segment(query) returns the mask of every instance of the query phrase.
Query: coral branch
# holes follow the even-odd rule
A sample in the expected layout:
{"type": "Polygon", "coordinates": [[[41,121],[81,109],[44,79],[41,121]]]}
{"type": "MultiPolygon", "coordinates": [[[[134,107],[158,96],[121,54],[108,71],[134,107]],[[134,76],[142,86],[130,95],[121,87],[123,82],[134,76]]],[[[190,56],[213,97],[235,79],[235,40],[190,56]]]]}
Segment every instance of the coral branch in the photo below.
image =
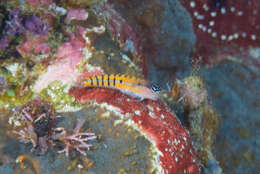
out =
{"type": "Polygon", "coordinates": [[[91,140],[96,139],[96,137],[94,133],[80,132],[80,130],[85,122],[85,120],[82,120],[78,119],[75,127],[72,134],[71,135],[67,135],[67,133],[65,129],[63,128],[57,128],[53,131],[59,132],[55,134],[53,134],[52,138],[55,139],[59,140],[64,143],[65,147],[61,150],[57,152],[60,153],[65,153],[67,157],[69,154],[69,150],[71,149],[75,149],[79,152],[84,155],[86,155],[86,152],[82,150],[85,149],[90,150],[88,149],[92,146],[91,144],[87,144],[87,141],[91,140]]]}
{"type": "Polygon", "coordinates": [[[18,131],[13,131],[13,133],[19,135],[18,140],[19,138],[19,141],[23,143],[27,143],[31,142],[33,146],[34,149],[37,145],[37,136],[32,125],[28,125],[28,126],[23,128],[22,130],[18,131]]]}

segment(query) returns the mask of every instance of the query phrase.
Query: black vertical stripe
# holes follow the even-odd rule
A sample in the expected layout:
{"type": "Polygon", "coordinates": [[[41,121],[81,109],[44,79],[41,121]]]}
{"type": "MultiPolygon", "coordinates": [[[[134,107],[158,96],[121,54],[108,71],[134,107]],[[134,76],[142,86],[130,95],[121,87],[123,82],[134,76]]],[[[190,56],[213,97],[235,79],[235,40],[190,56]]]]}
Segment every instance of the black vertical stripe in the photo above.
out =
{"type": "Polygon", "coordinates": [[[116,82],[116,76],[114,76],[113,82],[113,86],[115,86],[116,82]]]}
{"type": "Polygon", "coordinates": [[[104,86],[104,75],[102,75],[102,86],[104,86]]]}
{"type": "Polygon", "coordinates": [[[110,76],[109,74],[107,80],[108,82],[108,86],[110,86],[110,76]]]}
{"type": "Polygon", "coordinates": [[[97,76],[95,76],[97,82],[97,86],[99,86],[99,80],[97,76]]]}
{"type": "Polygon", "coordinates": [[[91,86],[93,86],[93,80],[91,76],[90,78],[89,78],[91,82],[91,86]]]}

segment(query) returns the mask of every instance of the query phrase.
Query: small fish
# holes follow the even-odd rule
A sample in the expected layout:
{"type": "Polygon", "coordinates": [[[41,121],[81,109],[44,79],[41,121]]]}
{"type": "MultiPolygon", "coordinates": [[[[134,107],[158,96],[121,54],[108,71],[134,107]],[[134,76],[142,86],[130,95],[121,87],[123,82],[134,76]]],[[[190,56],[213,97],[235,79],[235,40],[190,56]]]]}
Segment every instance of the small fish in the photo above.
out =
{"type": "Polygon", "coordinates": [[[92,87],[104,87],[117,89],[127,94],[140,99],[140,100],[147,99],[157,100],[159,98],[159,94],[160,88],[158,85],[152,84],[147,81],[143,79],[138,78],[120,74],[113,75],[103,74],[105,75],[101,75],[93,76],[89,77],[84,80],[83,81],[83,86],[92,87]]]}

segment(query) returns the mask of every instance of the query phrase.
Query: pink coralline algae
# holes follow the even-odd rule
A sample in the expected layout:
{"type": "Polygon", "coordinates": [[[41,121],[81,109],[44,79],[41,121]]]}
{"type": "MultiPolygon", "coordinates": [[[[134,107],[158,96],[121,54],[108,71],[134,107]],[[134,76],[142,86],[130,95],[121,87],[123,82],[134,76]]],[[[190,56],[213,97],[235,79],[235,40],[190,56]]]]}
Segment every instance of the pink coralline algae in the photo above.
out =
{"type": "Polygon", "coordinates": [[[16,47],[17,51],[24,57],[29,56],[31,54],[45,54],[50,53],[51,49],[49,45],[47,43],[48,39],[48,35],[31,35],[30,33],[26,33],[26,40],[24,41],[16,47]]]}
{"type": "MultiPolygon", "coordinates": [[[[46,87],[51,83],[57,80],[65,84],[70,84],[77,81],[79,79],[93,75],[98,75],[104,72],[98,68],[90,70],[85,70],[85,68],[83,72],[78,72],[76,66],[79,64],[83,57],[88,58],[92,55],[91,48],[91,41],[86,37],[85,39],[85,35],[92,29],[85,29],[78,26],[77,28],[77,32],[70,34],[70,40],[59,46],[56,52],[55,56],[58,60],[53,64],[48,66],[47,72],[43,74],[38,78],[33,87],[33,91],[39,92],[46,87]]],[[[105,31],[100,32],[100,30],[95,31],[97,27],[93,27],[93,31],[97,33],[102,33],[105,31]]]]}
{"type": "Polygon", "coordinates": [[[12,40],[25,33],[26,40],[21,42],[21,44],[17,46],[17,51],[23,56],[35,53],[35,54],[42,53],[46,54],[46,53],[50,52],[50,47],[46,43],[48,40],[48,33],[49,25],[45,22],[42,21],[39,17],[35,16],[24,17],[20,15],[20,11],[16,10],[15,11],[11,11],[9,15],[9,21],[6,21],[6,25],[3,32],[4,36],[3,37],[0,41],[0,49],[5,50],[11,42],[12,40]]]}
{"type": "Polygon", "coordinates": [[[86,20],[88,17],[88,12],[86,10],[82,9],[72,9],[70,10],[69,10],[65,20],[66,22],[70,22],[70,21],[75,19],[76,20],[86,20]]]}
{"type": "Polygon", "coordinates": [[[31,5],[47,5],[51,4],[53,0],[26,0],[26,2],[27,2],[31,5]]]}
{"type": "MultiPolygon", "coordinates": [[[[58,80],[64,83],[68,83],[75,82],[78,77],[79,79],[81,74],[77,71],[76,70],[76,64],[77,66],[83,57],[83,54],[88,55],[86,54],[91,54],[90,50],[86,49],[84,49],[87,45],[86,41],[81,37],[79,36],[78,35],[82,35],[80,29],[78,33],[77,38],[75,34],[71,34],[70,39],[71,40],[59,46],[56,53],[56,57],[58,58],[58,61],[47,68],[47,72],[39,77],[35,84],[33,88],[36,92],[40,92],[43,89],[47,87],[50,83],[55,81],[58,80]],[[84,52],[82,51],[85,50],[84,52]]],[[[93,70],[94,75],[95,73],[99,74],[100,73],[96,71],[98,70],[93,70]]]]}
{"type": "Polygon", "coordinates": [[[60,80],[62,82],[67,83],[77,79],[74,78],[80,74],[74,70],[75,67],[80,61],[83,55],[82,51],[81,50],[84,46],[84,42],[82,42],[78,40],[73,36],[70,41],[63,44],[58,48],[56,55],[60,60],[55,63],[47,67],[47,72],[39,77],[34,86],[33,89],[38,92],[45,88],[52,82],[56,80],[60,80]]]}
{"type": "Polygon", "coordinates": [[[241,62],[260,68],[260,61],[249,56],[248,52],[248,48],[260,46],[260,24],[259,26],[260,18],[260,5],[258,0],[243,1],[231,0],[226,1],[222,0],[221,1],[197,0],[183,0],[183,4],[190,13],[192,17],[194,29],[197,36],[196,50],[194,55],[195,59],[201,59],[205,62],[211,64],[218,61],[223,58],[230,56],[239,56],[241,62]]]}
{"type": "Polygon", "coordinates": [[[24,19],[25,22],[24,27],[26,30],[25,34],[26,40],[22,41],[16,48],[19,53],[24,57],[29,56],[32,54],[45,54],[50,53],[51,49],[47,42],[49,38],[48,33],[49,25],[45,22],[42,21],[39,17],[35,16],[29,16],[24,19]]]}
{"type": "Polygon", "coordinates": [[[77,99],[78,101],[83,102],[90,100],[95,100],[96,103],[101,105],[104,104],[117,108],[121,115],[132,115],[131,118],[135,125],[139,128],[142,133],[146,135],[153,144],[157,147],[161,154],[159,158],[161,167],[162,167],[164,173],[168,173],[175,174],[181,173],[198,174],[201,172],[198,157],[195,152],[190,141],[189,134],[181,124],[173,112],[172,112],[160,101],[144,100],[140,102],[133,98],[122,93],[117,90],[115,90],[104,88],[72,88],[69,93],[77,99]]]}

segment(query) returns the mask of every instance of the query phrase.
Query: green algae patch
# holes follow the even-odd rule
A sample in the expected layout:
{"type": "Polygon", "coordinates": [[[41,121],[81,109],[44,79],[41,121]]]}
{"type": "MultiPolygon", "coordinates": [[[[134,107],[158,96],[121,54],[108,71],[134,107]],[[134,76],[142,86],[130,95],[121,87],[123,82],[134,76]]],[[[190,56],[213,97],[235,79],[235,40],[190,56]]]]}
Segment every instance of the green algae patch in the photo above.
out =
{"type": "Polygon", "coordinates": [[[2,80],[0,88],[0,108],[7,108],[18,107],[22,105],[28,101],[32,98],[33,94],[29,87],[29,81],[27,77],[28,73],[27,69],[26,69],[24,64],[15,63],[8,63],[7,60],[4,64],[4,65],[5,66],[0,68],[0,75],[2,78],[2,80]]]}
{"type": "Polygon", "coordinates": [[[52,83],[40,93],[40,96],[43,100],[50,101],[57,112],[71,112],[80,110],[82,108],[82,104],[78,103],[74,98],[68,94],[70,87],[69,85],[65,85],[58,81],[56,81],[52,83]]]}
{"type": "Polygon", "coordinates": [[[22,95],[19,93],[22,87],[18,86],[17,87],[8,89],[5,90],[7,91],[2,94],[0,94],[0,108],[9,108],[18,107],[24,104],[31,99],[33,95],[31,91],[28,91],[26,92],[22,95]]]}

